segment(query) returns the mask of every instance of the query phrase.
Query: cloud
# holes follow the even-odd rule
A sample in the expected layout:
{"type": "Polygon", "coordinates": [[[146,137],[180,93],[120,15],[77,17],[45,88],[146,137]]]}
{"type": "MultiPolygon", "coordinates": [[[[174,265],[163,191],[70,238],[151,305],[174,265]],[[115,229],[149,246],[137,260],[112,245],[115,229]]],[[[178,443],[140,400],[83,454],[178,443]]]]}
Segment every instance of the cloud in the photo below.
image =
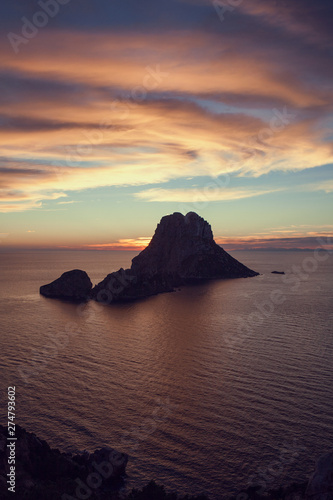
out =
{"type": "Polygon", "coordinates": [[[220,245],[227,250],[258,250],[281,249],[289,250],[296,249],[302,250],[322,248],[333,249],[333,231],[310,231],[308,232],[295,230],[284,234],[288,234],[288,236],[283,236],[283,233],[279,232],[271,232],[255,234],[251,236],[219,237],[215,238],[215,241],[220,245]]]}
{"type": "Polygon", "coordinates": [[[82,128],[83,129],[88,129],[94,127],[96,123],[81,123],[66,121],[63,122],[50,119],[37,118],[35,119],[31,117],[23,116],[11,116],[3,114],[0,117],[0,122],[2,125],[2,131],[12,132],[24,132],[24,134],[43,131],[45,132],[66,130],[75,128],[76,129],[82,128]]]}
{"type": "Polygon", "coordinates": [[[230,201],[259,196],[279,191],[279,189],[268,189],[264,190],[254,189],[238,189],[226,187],[227,188],[220,188],[212,181],[210,184],[203,188],[187,189],[169,189],[155,188],[139,192],[135,194],[136,197],[151,202],[168,202],[201,203],[215,201],[230,201]]]}
{"type": "Polygon", "coordinates": [[[315,4],[310,0],[294,0],[291,2],[283,2],[277,3],[271,0],[253,0],[250,2],[242,2],[240,8],[251,15],[259,17],[267,24],[279,27],[284,30],[316,43],[325,45],[331,41],[331,28],[329,20],[333,14],[332,3],[328,0],[321,0],[315,4]]]}
{"type": "Polygon", "coordinates": [[[152,237],[139,237],[134,239],[133,238],[121,239],[112,242],[106,243],[84,244],[77,248],[79,249],[102,250],[121,250],[140,251],[144,249],[149,243],[152,237]]]}
{"type": "MultiPolygon", "coordinates": [[[[0,201],[31,198],[34,203],[26,204],[27,208],[36,208],[36,201],[48,199],[52,190],[57,197],[59,192],[73,191],[106,186],[124,186],[162,183],[176,178],[237,172],[244,175],[259,176],[272,170],[287,171],[308,168],[328,162],[331,152],[331,144],[320,141],[320,132],[313,130],[312,120],[290,122],[294,115],[287,110],[288,124],[277,122],[279,131],[273,129],[269,123],[276,123],[277,115],[284,116],[284,108],[273,113],[268,123],[263,119],[241,113],[212,113],[197,103],[173,98],[167,101],[162,99],[132,104],[124,120],[124,106],[120,103],[113,108],[112,121],[98,106],[91,111],[90,118],[95,121],[95,127],[85,129],[80,122],[77,127],[52,130],[35,131],[33,150],[31,136],[20,130],[3,132],[3,140],[0,147],[1,163],[0,201]],[[16,160],[9,159],[15,151],[16,160]]],[[[76,109],[71,109],[71,120],[73,115],[80,116],[76,109]]],[[[11,207],[6,203],[5,211],[11,207]]]]}
{"type": "Polygon", "coordinates": [[[150,91],[157,88],[161,91],[190,93],[198,95],[202,93],[237,93],[283,99],[286,104],[304,106],[323,104],[330,93],[322,91],[321,86],[313,87],[301,78],[315,68],[318,76],[327,74],[328,69],[324,67],[324,55],[317,59],[311,54],[302,54],[292,49],[286,54],[284,45],[273,46],[269,52],[259,44],[255,31],[251,31],[247,40],[241,39],[238,33],[206,33],[198,31],[168,34],[149,34],[127,33],[91,35],[84,33],[40,33],[38,46],[31,47],[24,58],[16,58],[2,50],[3,70],[10,74],[33,79],[41,87],[43,80],[49,80],[52,74],[53,86],[60,86],[67,83],[67,92],[71,87],[75,93],[75,86],[82,89],[92,87],[99,93],[103,86],[115,91],[126,92],[146,83],[150,91]],[[161,69],[161,77],[155,75],[157,66],[161,69]],[[294,63],[300,72],[295,72],[294,63]],[[278,56],[273,59],[272,52],[278,56]]]}
{"type": "MultiPolygon", "coordinates": [[[[302,14],[298,23],[294,8],[283,6],[278,12],[272,2],[242,2],[226,30],[208,31],[201,25],[190,31],[178,29],[171,33],[152,31],[102,31],[98,33],[55,29],[40,31],[37,43],[31,43],[23,57],[14,57],[2,44],[0,51],[2,58],[2,84],[0,96],[0,168],[1,172],[0,211],[12,211],[41,208],[43,200],[56,199],[60,193],[109,186],[141,186],[162,183],[180,178],[227,173],[256,177],[272,171],[286,172],[311,168],[333,161],[333,151],[329,122],[333,106],[332,69],[323,40],[319,42],[306,37],[311,25],[302,14]],[[283,20],[288,26],[281,37],[276,34],[283,29],[283,20]],[[296,37],[293,44],[290,37],[296,37]]],[[[187,196],[194,197],[195,193],[157,189],[142,191],[141,199],[187,196]]],[[[258,195],[257,190],[245,192],[214,193],[221,199],[231,195],[235,199],[258,195]]],[[[326,23],[317,12],[315,24],[326,23]]],[[[210,12],[219,21],[213,7],[209,3],[210,12]]],[[[312,12],[310,3],[306,3],[307,12],[312,12]]]]}
{"type": "Polygon", "coordinates": [[[64,193],[50,192],[46,192],[42,193],[37,190],[33,191],[32,189],[29,193],[17,192],[12,193],[2,189],[0,189],[0,212],[6,213],[7,212],[20,212],[28,210],[34,210],[42,207],[42,200],[54,200],[68,196],[64,193]]]}
{"type": "Polygon", "coordinates": [[[314,183],[309,186],[308,186],[311,190],[316,191],[323,191],[326,193],[332,193],[333,191],[333,180],[328,180],[324,182],[314,183]]]}
{"type": "Polygon", "coordinates": [[[59,205],[64,205],[77,203],[81,203],[81,201],[72,200],[70,201],[63,201],[56,203],[59,205]]]}

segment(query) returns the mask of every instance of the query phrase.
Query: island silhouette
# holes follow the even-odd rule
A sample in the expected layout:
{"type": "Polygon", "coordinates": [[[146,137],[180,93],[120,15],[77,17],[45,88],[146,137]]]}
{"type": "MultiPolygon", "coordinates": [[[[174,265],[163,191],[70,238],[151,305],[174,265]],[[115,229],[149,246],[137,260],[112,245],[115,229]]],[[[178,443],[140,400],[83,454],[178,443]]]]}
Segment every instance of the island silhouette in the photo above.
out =
{"type": "Polygon", "coordinates": [[[177,212],[162,217],[149,244],[140,254],[133,258],[131,268],[127,269],[122,268],[109,274],[98,284],[94,288],[87,272],[77,269],[66,272],[59,278],[51,283],[40,287],[40,293],[46,297],[77,301],[92,299],[104,303],[133,300],[172,291],[179,286],[198,283],[214,279],[229,279],[253,277],[259,274],[245,266],[230,255],[214,241],[213,233],[210,224],[194,212],[190,212],[185,215],[177,212]]]}

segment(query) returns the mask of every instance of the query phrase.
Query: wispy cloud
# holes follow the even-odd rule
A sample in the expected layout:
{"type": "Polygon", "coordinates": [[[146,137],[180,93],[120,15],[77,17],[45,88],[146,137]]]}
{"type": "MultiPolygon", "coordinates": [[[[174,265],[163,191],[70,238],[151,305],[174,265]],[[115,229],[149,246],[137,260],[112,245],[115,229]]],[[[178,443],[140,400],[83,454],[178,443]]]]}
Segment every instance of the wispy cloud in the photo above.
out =
{"type": "Polygon", "coordinates": [[[59,205],[64,205],[77,203],[81,203],[81,201],[72,200],[70,201],[63,201],[56,203],[59,205]]]}
{"type": "Polygon", "coordinates": [[[328,180],[328,181],[317,183],[313,183],[311,186],[311,190],[316,191],[323,191],[326,193],[332,193],[333,191],[333,180],[328,180]]]}
{"type": "Polygon", "coordinates": [[[8,30],[20,33],[22,16],[33,19],[37,6],[24,0],[6,3],[0,22],[0,208],[3,234],[11,233],[3,244],[53,247],[58,245],[82,248],[141,250],[150,238],[133,238],[138,234],[152,234],[156,221],[164,214],[164,201],[171,211],[179,210],[181,203],[208,205],[202,215],[212,223],[216,234],[230,236],[220,240],[226,248],[315,247],[317,234],[331,234],[328,205],[333,191],[332,178],[328,165],[333,162],[332,17],[332,0],[296,0],[281,2],[273,0],[243,0],[221,22],[210,0],[187,0],[114,2],[99,0],[99,9],[91,1],[71,2],[15,55],[8,40],[8,30]],[[213,180],[228,177],[231,182],[224,188],[213,180]],[[217,209],[228,211],[228,227],[217,209]],[[54,223],[46,224],[41,212],[47,212],[54,223]],[[78,211],[87,224],[77,224],[78,211]],[[25,233],[25,227],[36,230],[36,234],[25,233]],[[271,231],[266,226],[269,222],[278,227],[271,231]],[[237,239],[236,227],[243,228],[237,239]],[[133,233],[133,213],[137,222],[133,233]],[[314,227],[305,224],[314,221],[314,227]]]}
{"type": "MultiPolygon", "coordinates": [[[[271,36],[269,28],[275,6],[257,1],[240,7],[253,22],[239,18],[239,27],[222,33],[198,29],[190,31],[177,30],[173,33],[103,32],[99,34],[75,31],[44,31],[38,34],[38,44],[31,43],[23,57],[14,57],[2,45],[2,86],[0,98],[1,141],[0,149],[2,181],[0,195],[1,211],[18,211],[41,208],[44,200],[60,197],[58,193],[101,187],[157,184],[180,178],[236,172],[242,175],[257,177],[269,172],[307,169],[326,164],[333,160],[333,145],[327,138],[329,129],[327,119],[333,108],[333,93],[330,85],[331,75],[325,51],[314,53],[305,50],[302,35],[293,46],[287,35],[278,43],[271,36]],[[262,23],[269,51],[258,37],[256,23],[262,23]],[[240,27],[246,30],[247,38],[237,36],[240,27]],[[287,122],[283,123],[284,109],[287,115],[287,122]],[[272,130],[273,121],[278,127],[272,130]],[[277,113],[283,117],[278,122],[277,113]]],[[[177,201],[182,191],[157,190],[142,192],[139,198],[177,201]]],[[[225,200],[256,196],[265,192],[236,190],[216,194],[212,199],[225,200]]],[[[292,10],[284,7],[278,10],[291,27],[288,33],[299,30],[292,10]]],[[[196,194],[187,190],[184,195],[194,201],[196,194]]],[[[306,21],[301,19],[298,24],[304,26],[306,21]]],[[[276,191],[268,188],[266,193],[276,191]]]]}
{"type": "Polygon", "coordinates": [[[215,241],[223,247],[229,250],[251,250],[260,249],[264,250],[271,249],[297,249],[301,250],[306,249],[317,249],[321,244],[324,238],[327,242],[326,247],[333,248],[333,226],[325,226],[328,230],[307,230],[302,226],[289,229],[283,229],[269,230],[266,232],[262,232],[247,236],[240,235],[229,237],[216,237],[215,241]]]}
{"type": "Polygon", "coordinates": [[[140,237],[136,238],[127,238],[116,240],[112,242],[106,243],[84,244],[76,248],[80,249],[101,250],[123,250],[138,251],[143,250],[149,243],[152,237],[140,237]]]}
{"type": "Polygon", "coordinates": [[[152,202],[178,202],[191,203],[207,201],[231,201],[265,195],[280,191],[280,189],[236,189],[227,187],[225,188],[207,189],[203,188],[187,189],[170,189],[154,188],[136,193],[135,196],[141,199],[152,202]]]}
{"type": "Polygon", "coordinates": [[[24,193],[20,192],[16,192],[12,194],[11,192],[0,188],[0,212],[6,213],[7,212],[22,212],[28,210],[33,210],[41,208],[43,204],[43,201],[50,200],[55,200],[67,196],[65,193],[49,192],[43,192],[36,190],[36,187],[32,187],[32,191],[24,193]]]}

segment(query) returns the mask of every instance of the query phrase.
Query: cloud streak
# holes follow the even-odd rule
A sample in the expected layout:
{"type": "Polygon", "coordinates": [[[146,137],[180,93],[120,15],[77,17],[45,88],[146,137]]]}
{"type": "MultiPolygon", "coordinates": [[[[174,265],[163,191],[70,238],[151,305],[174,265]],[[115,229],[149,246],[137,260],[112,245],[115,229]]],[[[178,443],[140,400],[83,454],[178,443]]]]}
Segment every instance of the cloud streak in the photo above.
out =
{"type": "Polygon", "coordinates": [[[135,196],[141,199],[152,202],[170,202],[189,203],[219,201],[231,201],[265,195],[280,191],[279,189],[272,189],[260,190],[225,188],[221,188],[212,186],[214,187],[186,189],[165,189],[159,188],[142,191],[136,194],[135,196]]]}
{"type": "MultiPolygon", "coordinates": [[[[272,195],[272,199],[306,195],[328,199],[333,190],[332,180],[316,180],[316,168],[333,162],[332,112],[333,108],[333,67],[331,63],[332,36],[329,21],[333,4],[325,0],[314,3],[308,0],[285,2],[266,0],[244,1],[221,23],[210,0],[142,1],[139,6],[132,0],[118,4],[99,0],[100,10],[85,0],[80,5],[79,10],[73,1],[15,56],[6,38],[6,31],[18,29],[20,16],[33,17],[34,7],[21,0],[7,7],[6,28],[0,43],[1,68],[0,75],[0,211],[4,213],[26,211],[63,210],[63,215],[85,207],[83,203],[76,205],[88,192],[102,188],[124,188],[132,211],[153,202],[161,210],[159,202],[174,204],[184,203],[248,201],[248,206],[257,199],[270,210],[265,196],[272,195]],[[203,178],[217,178],[223,175],[235,180],[225,187],[205,188],[203,178]],[[310,179],[288,186],[289,172],[311,171],[310,179]],[[183,187],[189,177],[198,187],[183,187]]],[[[247,246],[279,244],[292,246],[301,237],[301,245],[314,244],[313,235],[296,234],[286,227],[273,237],[256,235],[251,242],[240,241],[247,246]]],[[[96,236],[96,244],[88,239],[92,248],[141,248],[145,239],[114,239],[110,243],[96,236]]],[[[238,245],[230,240],[227,244],[238,245]]]]}

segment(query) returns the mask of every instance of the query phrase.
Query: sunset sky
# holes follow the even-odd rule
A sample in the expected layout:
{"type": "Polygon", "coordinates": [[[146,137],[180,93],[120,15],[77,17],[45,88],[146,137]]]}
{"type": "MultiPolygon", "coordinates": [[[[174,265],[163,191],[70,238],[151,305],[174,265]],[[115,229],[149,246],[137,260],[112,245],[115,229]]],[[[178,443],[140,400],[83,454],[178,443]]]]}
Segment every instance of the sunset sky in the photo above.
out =
{"type": "Polygon", "coordinates": [[[264,247],[313,248],[318,247],[317,236],[333,236],[333,79],[332,0],[228,0],[222,1],[194,0],[14,0],[1,4],[0,151],[0,248],[141,248],[146,245],[161,217],[167,213],[195,211],[211,223],[215,238],[227,249],[264,247]]]}

